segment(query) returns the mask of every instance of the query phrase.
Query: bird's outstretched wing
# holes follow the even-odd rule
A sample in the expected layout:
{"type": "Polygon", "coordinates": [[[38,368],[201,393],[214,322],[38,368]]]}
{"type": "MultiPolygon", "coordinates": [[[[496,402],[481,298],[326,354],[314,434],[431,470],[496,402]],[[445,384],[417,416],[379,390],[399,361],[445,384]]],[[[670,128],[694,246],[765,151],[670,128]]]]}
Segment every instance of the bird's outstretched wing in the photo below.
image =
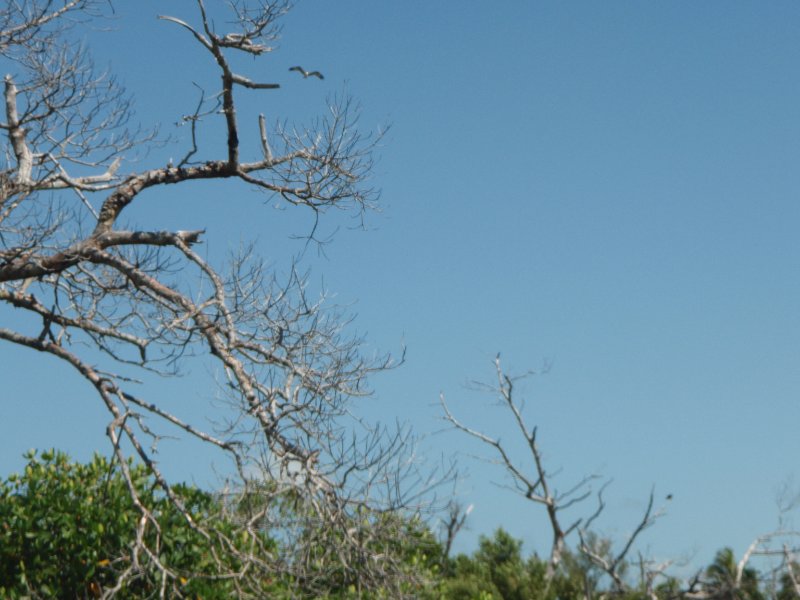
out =
{"type": "Polygon", "coordinates": [[[289,67],[289,71],[296,71],[302,74],[305,79],[311,76],[316,77],[322,80],[325,77],[318,71],[314,71],[310,72],[306,71],[303,67],[299,66],[294,66],[290,68],[289,67]]]}

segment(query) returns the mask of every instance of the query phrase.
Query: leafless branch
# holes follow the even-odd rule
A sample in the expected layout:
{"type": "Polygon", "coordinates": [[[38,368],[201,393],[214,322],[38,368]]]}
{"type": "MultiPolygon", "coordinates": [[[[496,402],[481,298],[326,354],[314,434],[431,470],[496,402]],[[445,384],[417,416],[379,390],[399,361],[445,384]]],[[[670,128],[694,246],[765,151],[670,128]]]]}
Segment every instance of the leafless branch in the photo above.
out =
{"type": "MultiPolygon", "coordinates": [[[[600,512],[597,512],[588,519],[586,528],[579,528],[578,532],[580,539],[579,550],[594,564],[610,577],[613,583],[614,591],[620,593],[627,590],[628,586],[623,577],[621,568],[625,566],[628,554],[641,533],[654,524],[657,519],[664,513],[660,510],[653,512],[654,502],[654,491],[651,491],[643,516],[632,532],[628,536],[619,552],[615,554],[601,551],[587,534],[589,526],[600,512]]],[[[645,570],[645,560],[640,556],[639,563],[643,573],[642,580],[651,582],[667,566],[659,566],[655,571],[645,570]]],[[[601,493],[599,496],[599,511],[603,506],[601,493]]]]}
{"type": "Polygon", "coordinates": [[[584,500],[591,494],[587,484],[598,477],[593,475],[585,477],[565,492],[559,493],[553,490],[550,473],[546,470],[540,449],[537,442],[537,427],[532,428],[527,425],[522,414],[521,405],[514,396],[514,387],[516,378],[510,376],[502,370],[499,354],[495,360],[495,371],[498,384],[493,388],[489,387],[498,397],[502,406],[511,413],[516,427],[525,440],[534,467],[532,473],[518,461],[514,459],[500,440],[483,433],[464,424],[453,415],[442,394],[439,399],[444,413],[444,418],[456,429],[490,447],[499,458],[500,463],[511,478],[518,493],[533,502],[544,506],[552,532],[552,543],[547,573],[548,580],[552,579],[560,563],[565,546],[567,536],[580,527],[582,519],[578,519],[566,526],[562,524],[560,512],[584,500]]]}
{"type": "MultiPolygon", "coordinates": [[[[265,527],[281,539],[293,542],[291,557],[274,557],[264,548],[236,556],[243,572],[227,573],[246,597],[245,571],[284,575],[308,593],[321,590],[324,577],[314,565],[346,574],[363,591],[400,585],[418,576],[405,572],[396,542],[427,504],[448,468],[437,477],[420,465],[409,430],[368,424],[353,416],[352,400],[370,395],[369,377],[403,362],[383,355],[365,356],[360,337],[347,334],[350,317],[328,304],[324,293],[310,293],[307,278],[293,267],[281,278],[247,248],[223,266],[195,251],[206,230],[137,230],[121,225],[126,209],[151,190],[213,179],[253,188],[297,206],[311,209],[316,219],[329,208],[367,210],[379,196],[368,184],[378,135],[363,134],[358,127],[357,107],[348,99],[332,99],[327,115],[306,127],[268,126],[262,115],[239,120],[238,94],[273,93],[279,86],[233,70],[233,54],[260,56],[271,51],[289,3],[282,0],[235,0],[225,15],[197,0],[193,14],[161,17],[162,26],[190,33],[186,40],[199,46],[215,73],[208,86],[220,86],[178,122],[190,124],[186,153],[178,162],[125,171],[127,153],[152,142],[152,136],[131,125],[131,100],[111,74],[97,71],[74,29],[102,11],[103,3],[86,0],[21,0],[0,9],[0,55],[6,64],[0,130],[8,162],[0,174],[0,301],[31,318],[1,324],[0,340],[61,359],[91,384],[110,417],[106,432],[140,516],[129,565],[106,595],[112,596],[150,565],[159,578],[162,597],[179,595],[178,574],[161,562],[159,549],[147,532],[160,532],[159,516],[136,492],[125,455],[131,453],[151,471],[160,490],[180,509],[188,524],[205,537],[215,552],[239,553],[235,544],[208,525],[194,521],[159,470],[151,449],[163,436],[177,432],[204,442],[230,458],[239,481],[231,483],[226,503],[260,494],[242,528],[265,527]],[[199,410],[176,412],[136,391],[133,372],[177,375],[188,356],[205,356],[220,385],[218,392],[231,409],[224,421],[207,428],[199,410]],[[202,149],[197,131],[211,118],[225,121],[225,139],[202,149]],[[261,146],[260,156],[245,158],[239,140],[245,136],[261,146]],[[293,522],[280,509],[293,502],[293,522]],[[229,30],[218,32],[216,22],[224,22],[229,30]]],[[[220,570],[227,563],[214,553],[220,570]]]]}

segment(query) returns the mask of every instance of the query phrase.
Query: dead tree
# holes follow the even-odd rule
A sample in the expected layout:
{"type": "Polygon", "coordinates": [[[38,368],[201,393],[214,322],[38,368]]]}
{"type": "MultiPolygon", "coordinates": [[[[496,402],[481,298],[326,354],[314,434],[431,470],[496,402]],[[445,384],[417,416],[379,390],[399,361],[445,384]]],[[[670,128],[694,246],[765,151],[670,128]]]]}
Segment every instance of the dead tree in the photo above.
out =
{"type": "Polygon", "coordinates": [[[464,526],[469,515],[475,506],[471,504],[465,509],[456,501],[451,501],[447,508],[446,518],[441,519],[441,526],[443,534],[442,541],[443,550],[442,551],[442,556],[445,562],[449,558],[452,547],[456,537],[464,526]]]}
{"type": "Polygon", "coordinates": [[[514,386],[519,377],[511,377],[502,370],[499,354],[494,361],[497,380],[495,385],[475,384],[478,388],[496,394],[501,405],[510,411],[516,428],[523,436],[533,465],[532,472],[510,454],[500,440],[464,424],[453,415],[442,394],[440,399],[446,420],[454,427],[490,447],[512,482],[513,489],[527,499],[544,507],[552,533],[552,541],[547,571],[548,580],[552,579],[561,561],[567,537],[579,528],[584,519],[578,518],[567,524],[563,524],[561,515],[563,511],[587,499],[592,494],[588,484],[598,476],[592,475],[584,477],[564,492],[559,492],[553,487],[552,474],[546,469],[537,440],[537,428],[527,426],[521,411],[521,405],[514,396],[514,386]]]}
{"type": "MultiPolygon", "coordinates": [[[[596,518],[600,516],[605,506],[603,498],[603,488],[598,493],[598,508],[578,529],[578,533],[580,541],[578,549],[588,560],[611,580],[611,594],[621,595],[631,590],[631,583],[625,579],[625,569],[629,562],[628,556],[639,536],[656,522],[664,513],[663,509],[654,509],[654,492],[651,491],[643,516],[625,540],[620,551],[614,552],[609,541],[600,542],[599,538],[590,534],[592,524],[596,518]]],[[[672,560],[656,563],[640,554],[638,558],[639,574],[639,587],[653,600],[657,598],[655,589],[658,578],[663,577],[666,569],[672,564],[672,560]]]]}
{"type": "MultiPolygon", "coordinates": [[[[347,335],[347,320],[308,291],[305,278],[296,271],[281,279],[249,250],[225,265],[214,264],[195,249],[205,230],[133,230],[124,225],[126,209],[153,190],[213,179],[229,181],[233,192],[245,186],[320,216],[333,207],[362,211],[372,208],[378,196],[367,184],[377,137],[360,133],[352,103],[346,100],[329,106],[328,114],[309,130],[269,127],[263,115],[241,115],[237,109],[238,95],[274,93],[280,84],[250,78],[234,68],[234,55],[268,56],[289,3],[285,0],[243,0],[227,4],[228,15],[197,0],[186,15],[160,16],[165,35],[181,35],[201,48],[215,73],[199,106],[181,119],[188,137],[182,159],[127,172],[126,154],[151,139],[130,127],[131,101],[112,76],[94,71],[89,55],[75,42],[75,30],[109,6],[101,0],[20,0],[0,8],[0,52],[5,70],[2,130],[7,162],[0,174],[0,301],[31,318],[0,323],[0,340],[59,358],[91,384],[109,415],[107,434],[123,471],[128,449],[153,472],[164,494],[180,504],[153,459],[147,444],[164,434],[158,422],[213,445],[233,459],[242,480],[230,489],[249,494],[249,485],[271,497],[295,497],[318,531],[337,532],[336,545],[323,549],[349,577],[358,572],[363,586],[389,581],[394,558],[374,551],[351,526],[375,507],[388,512],[413,505],[428,479],[408,487],[414,465],[404,457],[411,436],[402,431],[393,433],[351,421],[350,400],[370,394],[368,376],[398,363],[388,356],[366,357],[361,353],[361,340],[347,335]],[[227,426],[209,430],[194,410],[184,415],[170,412],[131,386],[136,369],[169,375],[177,373],[185,356],[204,354],[215,366],[222,390],[234,408],[227,426]],[[216,118],[224,124],[224,136],[208,148],[198,142],[200,127],[216,118]],[[260,156],[243,156],[239,142],[248,137],[260,145],[260,156]]],[[[294,557],[279,564],[266,556],[240,555],[240,572],[218,574],[244,581],[260,565],[302,579],[304,553],[311,553],[310,527],[283,523],[266,501],[242,526],[283,528],[281,539],[290,540],[297,532],[294,557]]],[[[121,574],[118,588],[146,562],[163,578],[162,595],[178,589],[178,579],[145,544],[144,530],[158,527],[158,516],[137,498],[133,483],[128,485],[142,516],[128,571],[121,574]]],[[[223,540],[218,547],[234,548],[223,540]]]]}
{"type": "MultiPolygon", "coordinates": [[[[498,398],[500,406],[509,411],[516,429],[524,438],[530,467],[521,459],[516,458],[501,441],[467,425],[455,417],[442,395],[440,399],[446,420],[456,429],[490,447],[498,462],[512,482],[512,489],[527,499],[544,507],[552,535],[552,540],[546,575],[549,582],[557,572],[566,548],[567,537],[577,532],[580,542],[576,549],[593,565],[610,578],[613,593],[621,593],[629,589],[622,572],[628,555],[639,535],[656,521],[662,512],[653,510],[654,499],[652,492],[645,513],[618,553],[610,555],[610,542],[590,532],[591,528],[604,509],[603,493],[608,484],[603,485],[597,493],[597,507],[591,515],[577,518],[566,524],[562,520],[563,511],[589,499],[592,494],[589,485],[598,475],[585,476],[562,493],[554,488],[553,475],[545,466],[542,453],[537,440],[537,428],[528,426],[522,414],[523,403],[515,397],[515,384],[521,377],[511,377],[502,369],[499,354],[494,361],[497,383],[490,385],[478,383],[474,386],[481,391],[488,391],[498,398]]],[[[654,581],[667,568],[668,564],[655,565],[640,557],[639,561],[648,594],[654,597],[654,581]]],[[[588,600],[592,596],[588,584],[585,593],[588,600]]]]}
{"type": "Polygon", "coordinates": [[[798,558],[800,554],[800,532],[792,523],[790,517],[800,504],[800,496],[787,486],[779,491],[777,501],[779,512],[778,524],[775,530],[756,536],[738,559],[732,548],[724,548],[718,552],[712,564],[696,573],[674,596],[694,600],[731,599],[756,600],[766,597],[791,597],[800,595],[800,575],[798,569],[798,558]]]}

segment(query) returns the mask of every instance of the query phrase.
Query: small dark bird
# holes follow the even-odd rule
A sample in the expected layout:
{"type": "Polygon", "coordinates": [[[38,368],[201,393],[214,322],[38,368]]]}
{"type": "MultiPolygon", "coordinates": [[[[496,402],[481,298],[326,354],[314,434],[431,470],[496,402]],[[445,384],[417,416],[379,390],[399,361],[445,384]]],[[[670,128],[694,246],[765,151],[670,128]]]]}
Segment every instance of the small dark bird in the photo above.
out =
{"type": "Polygon", "coordinates": [[[673,499],[673,495],[672,494],[668,494],[666,497],[666,501],[667,499],[668,501],[673,499]]]}
{"type": "Polygon", "coordinates": [[[296,71],[302,74],[305,79],[311,76],[319,78],[321,81],[325,77],[318,71],[312,71],[310,72],[305,70],[300,66],[294,66],[289,69],[289,71],[296,71]]]}

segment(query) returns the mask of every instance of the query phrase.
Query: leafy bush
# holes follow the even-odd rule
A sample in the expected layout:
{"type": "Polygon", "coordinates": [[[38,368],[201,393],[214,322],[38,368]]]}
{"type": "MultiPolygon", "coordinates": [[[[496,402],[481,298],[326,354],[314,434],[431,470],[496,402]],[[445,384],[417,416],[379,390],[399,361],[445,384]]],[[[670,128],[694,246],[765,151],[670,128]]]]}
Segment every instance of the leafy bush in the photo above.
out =
{"type": "Polygon", "coordinates": [[[0,598],[97,598],[117,586],[114,598],[158,597],[163,584],[168,597],[200,598],[207,600],[236,597],[271,598],[321,597],[334,598],[366,598],[363,589],[371,589],[369,597],[421,597],[439,569],[441,548],[423,522],[394,515],[363,511],[347,532],[323,528],[305,514],[302,500],[276,495],[270,487],[222,501],[220,496],[181,484],[171,487],[196,526],[192,526],[142,465],[127,464],[137,497],[157,515],[158,528],[144,518],[131,497],[122,469],[98,454],[87,464],[73,463],[66,454],[52,450],[40,453],[28,452],[24,471],[0,481],[0,598]],[[269,512],[284,523],[302,523],[300,536],[308,543],[293,545],[278,535],[272,539],[267,521],[255,522],[253,515],[269,512]],[[357,566],[365,561],[381,561],[392,566],[393,580],[363,582],[364,572],[357,566]],[[363,539],[362,554],[348,556],[345,561],[335,552],[337,536],[356,535],[363,539]],[[247,570],[235,562],[238,555],[250,558],[258,554],[258,570],[249,559],[247,570]],[[144,544],[137,545],[137,529],[143,525],[144,544]],[[148,555],[142,547],[158,549],[157,555],[148,555]],[[298,548],[308,548],[312,554],[298,554],[298,548]],[[241,527],[243,522],[256,523],[252,528],[241,527]]]}
{"type": "MultiPolygon", "coordinates": [[[[204,525],[219,537],[201,535],[173,505],[142,466],[128,465],[138,496],[159,514],[160,531],[146,523],[142,531],[151,543],[148,547],[160,549],[157,558],[138,551],[135,542],[142,515],[133,502],[121,470],[98,454],[86,465],[72,462],[66,454],[50,450],[37,455],[35,451],[24,455],[28,462],[21,474],[13,474],[0,483],[0,598],[49,597],[75,598],[96,597],[115,585],[121,572],[128,571],[134,574],[118,592],[118,597],[145,597],[160,589],[163,575],[156,568],[154,557],[169,570],[168,588],[185,595],[212,598],[230,598],[232,581],[213,577],[221,570],[213,548],[219,540],[246,542],[237,536],[232,522],[217,518],[222,513],[220,503],[210,494],[189,486],[176,485],[173,490],[195,522],[204,525]]],[[[225,567],[235,569],[236,565],[229,562],[225,567]]]]}

